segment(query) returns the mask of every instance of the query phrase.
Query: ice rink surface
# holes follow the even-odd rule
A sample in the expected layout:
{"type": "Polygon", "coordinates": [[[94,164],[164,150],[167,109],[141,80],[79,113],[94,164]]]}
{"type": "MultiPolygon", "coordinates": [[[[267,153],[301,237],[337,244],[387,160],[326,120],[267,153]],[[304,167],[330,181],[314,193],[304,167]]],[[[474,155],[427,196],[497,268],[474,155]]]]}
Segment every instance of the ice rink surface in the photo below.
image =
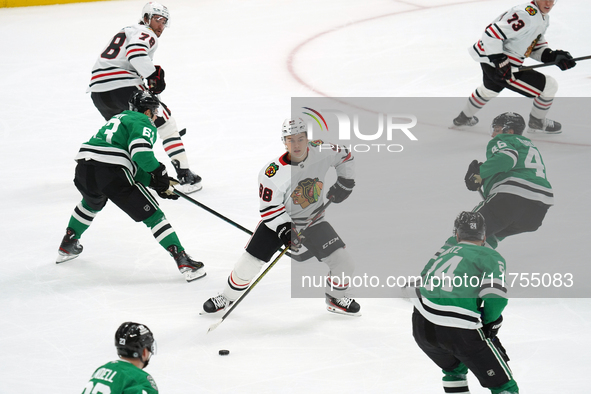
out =
{"type": "MultiPolygon", "coordinates": [[[[152,328],[159,348],[148,369],[164,393],[384,393],[442,393],[440,371],[417,347],[411,335],[411,304],[399,298],[359,299],[364,316],[353,318],[327,313],[323,300],[290,298],[290,261],[280,261],[220,327],[206,335],[218,316],[200,316],[202,302],[219,292],[249,236],[187,201],[162,201],[160,205],[189,253],[207,265],[206,278],[187,284],[171,259],[141,223],[136,223],[109,203],[82,238],[84,252],[78,259],[57,266],[54,262],[68,219],[80,197],[72,182],[77,149],[104,123],[85,91],[96,56],[119,29],[137,21],[144,1],[116,1],[0,10],[1,36],[0,156],[2,256],[0,268],[0,394],[80,393],[95,368],[116,357],[112,334],[122,321],[139,321],[152,328]],[[230,356],[219,357],[218,349],[230,349],[230,356]]],[[[390,0],[170,0],[171,26],[160,39],[155,61],[166,70],[167,88],[161,99],[170,106],[180,127],[189,129],[184,139],[192,169],[203,177],[203,190],[191,196],[252,230],[258,221],[257,171],[281,152],[280,125],[289,115],[291,97],[466,97],[480,84],[480,69],[466,52],[493,18],[517,3],[512,1],[390,0]]],[[[419,142],[400,153],[387,181],[401,184],[386,212],[394,218],[386,229],[363,229],[383,238],[385,232],[393,268],[402,259],[416,261],[418,272],[446,238],[458,211],[471,209],[480,198],[464,188],[463,177],[470,160],[484,157],[489,121],[503,110],[492,105],[479,112],[482,124],[463,132],[435,126],[418,136],[419,142]]],[[[539,231],[506,239],[499,248],[508,265],[539,261],[558,270],[564,261],[588,263],[591,146],[588,113],[575,125],[561,118],[571,97],[584,98],[591,92],[591,61],[564,73],[555,67],[541,69],[558,80],[560,87],[550,117],[565,123],[563,135],[532,137],[544,157],[557,199],[539,231]]],[[[510,364],[522,393],[587,393],[591,346],[591,302],[587,299],[512,299],[504,313],[505,323],[499,335],[512,359],[510,364]]],[[[590,3],[583,0],[559,1],[551,13],[552,23],[546,36],[552,48],[569,50],[575,57],[589,55],[585,41],[590,3]]],[[[326,217],[346,215],[364,200],[362,179],[349,201],[330,208],[326,217]]],[[[486,393],[473,375],[468,375],[472,393],[486,393]]],[[[159,142],[154,149],[158,158],[171,167],[159,142]]],[[[357,260],[356,247],[354,238],[347,245],[357,260]]]]}

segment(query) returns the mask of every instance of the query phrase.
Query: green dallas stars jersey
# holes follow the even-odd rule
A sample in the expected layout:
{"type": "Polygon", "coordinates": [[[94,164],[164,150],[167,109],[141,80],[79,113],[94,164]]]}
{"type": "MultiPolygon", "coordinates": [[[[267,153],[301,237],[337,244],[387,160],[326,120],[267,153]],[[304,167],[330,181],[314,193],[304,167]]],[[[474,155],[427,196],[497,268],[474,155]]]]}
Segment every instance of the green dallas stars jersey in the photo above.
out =
{"type": "Polygon", "coordinates": [[[90,380],[85,387],[82,394],[157,394],[158,390],[157,386],[153,378],[147,372],[124,360],[117,360],[105,364],[97,369],[93,374],[90,380]]]}
{"type": "Polygon", "coordinates": [[[477,329],[482,327],[482,323],[486,324],[495,320],[500,316],[507,303],[506,294],[507,290],[504,286],[505,261],[499,253],[492,249],[466,242],[457,243],[455,237],[451,237],[427,264],[421,274],[423,286],[416,288],[417,298],[411,299],[418,311],[428,320],[437,325],[469,329],[477,329]]]}
{"type": "Polygon", "coordinates": [[[483,192],[486,197],[495,193],[507,193],[517,195],[530,200],[539,201],[548,205],[553,205],[553,190],[546,176],[546,169],[540,153],[531,140],[521,135],[505,134],[499,134],[488,143],[486,154],[487,160],[480,166],[480,175],[483,179],[483,192]]]}
{"type": "Polygon", "coordinates": [[[145,114],[133,111],[123,111],[122,113],[114,116],[87,142],[82,145],[74,160],[91,160],[107,164],[119,165],[127,168],[136,179],[145,185],[149,184],[150,175],[146,173],[153,171],[160,165],[152,150],[157,137],[156,128],[145,114]]]}

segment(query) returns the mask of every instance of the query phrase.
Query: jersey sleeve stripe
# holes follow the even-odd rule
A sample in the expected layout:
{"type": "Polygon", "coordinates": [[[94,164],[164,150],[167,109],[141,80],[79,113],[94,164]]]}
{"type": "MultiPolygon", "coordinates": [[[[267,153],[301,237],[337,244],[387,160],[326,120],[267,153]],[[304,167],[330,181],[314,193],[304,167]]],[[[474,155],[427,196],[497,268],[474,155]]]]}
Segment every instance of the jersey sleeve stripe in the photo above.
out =
{"type": "Polygon", "coordinates": [[[518,152],[514,150],[510,149],[504,149],[498,152],[504,154],[505,154],[513,160],[513,166],[514,168],[517,163],[518,159],[518,152]]]}
{"type": "Polygon", "coordinates": [[[129,72],[125,71],[116,71],[118,72],[114,72],[101,74],[94,75],[91,79],[91,81],[96,79],[98,78],[102,78],[115,75],[123,75],[121,74],[127,75],[131,75],[129,72]]]}
{"type": "Polygon", "coordinates": [[[143,54],[136,54],[128,57],[128,60],[132,60],[132,59],[140,57],[145,57],[149,56],[145,53],[141,53],[143,54]]]}
{"type": "Polygon", "coordinates": [[[125,47],[126,49],[127,50],[132,47],[137,47],[144,48],[144,49],[148,50],[148,46],[144,44],[138,43],[131,43],[125,47]]]}
{"type": "Polygon", "coordinates": [[[143,48],[135,48],[137,49],[132,49],[126,52],[126,56],[129,57],[130,54],[137,52],[147,53],[147,51],[143,48]]]}
{"type": "Polygon", "coordinates": [[[493,37],[500,40],[504,40],[507,39],[506,35],[505,35],[496,23],[488,26],[485,30],[486,34],[491,37],[493,37]]]}
{"type": "MultiPolygon", "coordinates": [[[[279,209],[270,212],[264,213],[261,210],[261,217],[264,218],[268,217],[272,215],[274,216],[278,216],[285,210],[285,206],[281,206],[279,209]],[[278,213],[280,214],[277,214],[278,213]],[[276,214],[278,215],[275,215],[276,214]]],[[[267,220],[269,220],[268,218],[267,220]]]]}
{"type": "Polygon", "coordinates": [[[486,287],[480,291],[478,296],[479,298],[483,298],[488,295],[495,295],[503,298],[507,298],[507,290],[504,288],[497,288],[495,284],[495,287],[486,287]]]}

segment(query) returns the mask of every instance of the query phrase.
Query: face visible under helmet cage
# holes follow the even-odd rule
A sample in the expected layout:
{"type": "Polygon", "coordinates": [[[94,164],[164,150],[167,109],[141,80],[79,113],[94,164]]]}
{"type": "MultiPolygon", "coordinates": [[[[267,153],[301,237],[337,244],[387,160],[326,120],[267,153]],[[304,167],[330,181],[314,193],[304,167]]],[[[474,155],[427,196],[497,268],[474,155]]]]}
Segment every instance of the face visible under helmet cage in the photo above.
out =
{"type": "Polygon", "coordinates": [[[154,15],[158,15],[166,18],[165,26],[170,28],[170,15],[167,7],[159,3],[155,2],[149,2],[143,7],[140,22],[147,24],[149,24],[151,19],[154,15]]]}

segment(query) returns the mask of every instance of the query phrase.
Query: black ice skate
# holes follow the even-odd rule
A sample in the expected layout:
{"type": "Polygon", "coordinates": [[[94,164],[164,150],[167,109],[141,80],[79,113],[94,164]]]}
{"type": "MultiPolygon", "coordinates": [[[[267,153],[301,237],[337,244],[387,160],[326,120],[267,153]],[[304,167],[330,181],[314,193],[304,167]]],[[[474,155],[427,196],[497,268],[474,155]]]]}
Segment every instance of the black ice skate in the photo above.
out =
{"type": "Polygon", "coordinates": [[[331,312],[336,313],[352,316],[360,316],[360,306],[354,299],[346,297],[338,298],[333,297],[326,293],[326,298],[327,310],[331,312]]]}
{"type": "Polygon", "coordinates": [[[189,194],[203,189],[201,184],[202,178],[198,175],[190,171],[190,169],[186,169],[180,168],[180,162],[177,160],[173,160],[172,163],[176,171],[179,182],[179,186],[185,194],[189,194]]]}
{"type": "Polygon", "coordinates": [[[539,119],[534,117],[530,114],[528,125],[529,127],[527,131],[530,133],[539,133],[554,134],[558,134],[562,133],[562,127],[560,123],[549,119],[539,119]]]}
{"type": "Polygon", "coordinates": [[[203,304],[203,308],[205,312],[210,313],[214,313],[224,309],[234,303],[228,299],[222,294],[218,294],[218,295],[209,299],[203,304]]]}
{"type": "Polygon", "coordinates": [[[56,260],[56,264],[71,260],[79,256],[83,249],[83,247],[80,243],[78,239],[74,239],[75,234],[74,230],[68,227],[66,230],[66,233],[58,250],[58,256],[56,260]]]}
{"type": "Polygon", "coordinates": [[[205,276],[206,274],[203,263],[192,260],[184,251],[179,252],[177,246],[172,245],[167,249],[171,254],[177,264],[179,271],[184,275],[187,282],[190,282],[205,276]]]}
{"type": "Polygon", "coordinates": [[[479,121],[477,117],[475,116],[471,117],[467,117],[462,111],[453,121],[453,123],[456,127],[465,126],[471,126],[469,127],[476,125],[479,121]]]}

